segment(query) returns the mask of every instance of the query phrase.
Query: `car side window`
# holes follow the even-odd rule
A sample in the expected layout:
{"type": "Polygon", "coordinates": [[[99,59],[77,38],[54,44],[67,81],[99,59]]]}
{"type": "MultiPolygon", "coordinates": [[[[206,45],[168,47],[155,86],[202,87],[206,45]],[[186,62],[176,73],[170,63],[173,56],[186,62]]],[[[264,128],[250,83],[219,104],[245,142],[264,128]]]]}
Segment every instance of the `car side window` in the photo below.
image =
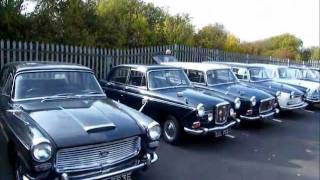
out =
{"type": "Polygon", "coordinates": [[[127,81],[128,76],[129,72],[129,68],[117,68],[116,70],[115,68],[115,72],[114,70],[110,78],[109,77],[109,81],[112,81],[113,82],[125,84],[127,81]]]}
{"type": "Polygon", "coordinates": [[[3,88],[2,93],[7,96],[10,96],[11,94],[12,86],[13,82],[13,78],[12,74],[10,74],[3,88]]]}
{"type": "Polygon", "coordinates": [[[142,87],[146,87],[146,81],[145,74],[142,72],[134,70],[131,70],[130,73],[128,84],[130,85],[142,87]]]}
{"type": "Polygon", "coordinates": [[[244,68],[232,68],[233,73],[234,72],[238,79],[243,80],[248,80],[249,76],[248,78],[248,71],[244,68]]]}
{"type": "Polygon", "coordinates": [[[204,74],[202,71],[190,70],[188,70],[188,74],[187,74],[190,81],[196,83],[205,83],[204,74]]]}

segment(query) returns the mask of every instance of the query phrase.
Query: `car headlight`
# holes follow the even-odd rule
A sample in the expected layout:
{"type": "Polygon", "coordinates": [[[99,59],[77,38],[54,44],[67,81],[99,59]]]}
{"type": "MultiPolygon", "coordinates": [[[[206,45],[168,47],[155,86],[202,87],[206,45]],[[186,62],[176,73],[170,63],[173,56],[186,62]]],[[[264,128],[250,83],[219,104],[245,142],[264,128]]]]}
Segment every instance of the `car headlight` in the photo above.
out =
{"type": "Polygon", "coordinates": [[[281,92],[279,91],[276,92],[276,97],[279,97],[281,94],[281,92]]]}
{"type": "Polygon", "coordinates": [[[290,97],[291,99],[294,98],[295,92],[293,90],[290,94],[290,97]]]}
{"type": "Polygon", "coordinates": [[[256,97],[254,96],[250,98],[251,104],[253,106],[257,105],[256,104],[256,97]]]}
{"type": "Polygon", "coordinates": [[[42,140],[36,140],[36,142],[34,142],[31,148],[31,151],[33,159],[38,162],[42,163],[47,161],[51,159],[52,155],[52,147],[49,141],[45,139],[40,139],[42,140]]]}
{"type": "Polygon", "coordinates": [[[161,134],[161,130],[160,126],[157,122],[153,122],[149,124],[147,128],[147,136],[151,139],[149,140],[155,141],[160,139],[161,134]]]}
{"type": "Polygon", "coordinates": [[[197,108],[198,114],[199,117],[203,117],[205,114],[205,110],[204,105],[200,103],[199,105],[198,103],[196,110],[197,108]]]}
{"type": "Polygon", "coordinates": [[[229,112],[230,110],[230,116],[234,118],[236,117],[236,114],[233,108],[230,108],[229,112]]]}
{"type": "Polygon", "coordinates": [[[241,105],[241,103],[240,98],[237,97],[234,102],[235,104],[235,109],[239,109],[241,105]]]}

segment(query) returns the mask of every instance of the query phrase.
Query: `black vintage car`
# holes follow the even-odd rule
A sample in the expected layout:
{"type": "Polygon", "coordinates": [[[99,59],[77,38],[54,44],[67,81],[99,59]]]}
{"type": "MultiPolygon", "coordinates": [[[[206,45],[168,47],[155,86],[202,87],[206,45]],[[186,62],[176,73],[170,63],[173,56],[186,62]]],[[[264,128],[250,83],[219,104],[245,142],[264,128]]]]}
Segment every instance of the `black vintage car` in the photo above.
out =
{"type": "Polygon", "coordinates": [[[183,70],[178,68],[155,65],[148,66],[142,65],[121,65],[112,69],[108,77],[107,81],[101,81],[102,86],[109,97],[121,102],[140,111],[153,118],[162,124],[163,128],[163,136],[165,140],[170,143],[178,143],[183,132],[195,135],[213,134],[217,137],[227,134],[230,127],[237,123],[234,112],[229,103],[222,99],[203,94],[191,87],[191,84],[183,70]]]}
{"type": "Polygon", "coordinates": [[[16,179],[28,180],[33,179],[107,179],[111,178],[122,179],[130,179],[131,171],[147,168],[159,158],[155,152],[158,145],[161,132],[159,124],[141,113],[111,99],[107,98],[91,70],[83,66],[59,64],[28,63],[7,64],[1,71],[0,89],[1,93],[0,100],[0,132],[4,135],[8,145],[8,156],[14,168],[16,179]]]}
{"type": "Polygon", "coordinates": [[[292,110],[305,108],[308,104],[304,100],[304,93],[301,91],[289,85],[277,82],[272,80],[268,71],[264,68],[259,66],[247,64],[233,63],[223,63],[231,67],[238,79],[249,86],[257,88],[262,90],[276,97],[277,103],[280,110],[292,110]]]}
{"type": "Polygon", "coordinates": [[[276,108],[275,98],[271,95],[261,90],[251,87],[240,82],[233,73],[229,67],[223,65],[211,64],[198,63],[178,62],[173,62],[169,63],[163,63],[161,64],[174,66],[183,68],[186,72],[188,76],[190,81],[194,84],[194,86],[205,92],[203,93],[212,93],[213,95],[218,96],[228,101],[232,104],[235,109],[238,118],[242,120],[258,120],[263,119],[270,118],[278,111],[276,108]]]}

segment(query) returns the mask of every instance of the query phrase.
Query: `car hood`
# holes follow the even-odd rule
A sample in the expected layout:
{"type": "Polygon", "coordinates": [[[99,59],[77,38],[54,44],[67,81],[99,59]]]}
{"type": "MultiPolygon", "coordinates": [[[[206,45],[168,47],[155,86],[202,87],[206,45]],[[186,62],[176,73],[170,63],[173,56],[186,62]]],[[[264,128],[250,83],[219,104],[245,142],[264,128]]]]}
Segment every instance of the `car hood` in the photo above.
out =
{"type": "Polygon", "coordinates": [[[263,99],[270,98],[270,95],[266,93],[265,92],[255,88],[253,88],[241,83],[233,83],[229,84],[225,84],[213,86],[209,87],[215,90],[225,94],[225,96],[233,96],[234,98],[238,97],[245,100],[250,100],[251,97],[255,96],[257,100],[263,99]]]}
{"type": "Polygon", "coordinates": [[[126,110],[119,108],[117,103],[109,99],[102,99],[98,100],[58,100],[42,102],[33,102],[21,104],[20,107],[36,122],[35,124],[46,134],[52,139],[58,148],[79,146],[84,145],[101,143],[138,135],[142,133],[142,130],[135,119],[126,110]]]}
{"type": "Polygon", "coordinates": [[[308,88],[313,90],[320,89],[320,84],[319,82],[315,82],[303,80],[295,79],[277,79],[277,81],[292,85],[297,86],[301,86],[305,88],[308,88]]]}
{"type": "Polygon", "coordinates": [[[268,81],[253,82],[254,85],[258,88],[268,92],[269,93],[273,95],[276,95],[276,92],[279,91],[286,93],[296,92],[294,93],[297,95],[303,95],[303,92],[289,85],[282,83],[277,82],[270,80],[268,81]]]}
{"type": "Polygon", "coordinates": [[[171,88],[169,89],[165,89],[153,91],[156,93],[161,96],[161,98],[165,99],[169,101],[173,101],[196,108],[197,105],[201,103],[203,104],[206,110],[210,110],[213,106],[215,106],[220,103],[227,102],[222,99],[205,94],[202,92],[193,88],[171,88]]]}

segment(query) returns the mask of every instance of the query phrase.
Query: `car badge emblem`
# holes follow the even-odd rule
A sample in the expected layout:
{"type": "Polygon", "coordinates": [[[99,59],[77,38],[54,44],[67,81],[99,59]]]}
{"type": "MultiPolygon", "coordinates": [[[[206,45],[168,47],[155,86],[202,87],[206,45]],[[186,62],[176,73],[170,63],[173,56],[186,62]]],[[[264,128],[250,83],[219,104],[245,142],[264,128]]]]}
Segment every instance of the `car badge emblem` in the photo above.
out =
{"type": "Polygon", "coordinates": [[[107,157],[109,153],[108,151],[100,151],[99,153],[99,157],[102,158],[107,157]]]}

